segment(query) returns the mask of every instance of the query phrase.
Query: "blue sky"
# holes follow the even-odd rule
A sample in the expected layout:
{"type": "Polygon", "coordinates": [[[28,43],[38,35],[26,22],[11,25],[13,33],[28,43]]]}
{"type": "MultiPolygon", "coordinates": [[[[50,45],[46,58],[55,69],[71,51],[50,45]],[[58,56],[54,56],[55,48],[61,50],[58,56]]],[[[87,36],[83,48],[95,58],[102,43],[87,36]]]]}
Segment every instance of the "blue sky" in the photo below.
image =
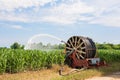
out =
{"type": "Polygon", "coordinates": [[[37,34],[48,34],[56,36],[66,41],[68,38],[74,35],[84,36],[92,38],[95,42],[99,42],[100,43],[104,42],[115,43],[120,43],[120,36],[119,38],[120,30],[120,0],[0,0],[0,47],[4,47],[5,46],[9,47],[12,43],[17,42],[21,43],[22,44],[26,44],[29,39],[33,36],[37,34]]]}

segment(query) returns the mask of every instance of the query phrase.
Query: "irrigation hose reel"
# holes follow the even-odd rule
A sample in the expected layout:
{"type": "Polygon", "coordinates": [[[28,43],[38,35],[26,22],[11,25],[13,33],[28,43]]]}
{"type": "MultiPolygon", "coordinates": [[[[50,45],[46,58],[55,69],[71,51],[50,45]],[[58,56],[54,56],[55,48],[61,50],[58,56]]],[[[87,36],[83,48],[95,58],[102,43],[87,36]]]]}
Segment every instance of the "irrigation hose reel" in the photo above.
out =
{"type": "Polygon", "coordinates": [[[91,38],[80,36],[73,36],[69,38],[67,42],[61,41],[64,42],[66,46],[65,51],[66,49],[65,64],[66,64],[70,66],[70,67],[77,68],[85,67],[89,67],[93,65],[97,66],[101,65],[101,63],[104,64],[101,62],[100,62],[100,58],[95,58],[96,52],[96,48],[95,44],[91,38]]]}

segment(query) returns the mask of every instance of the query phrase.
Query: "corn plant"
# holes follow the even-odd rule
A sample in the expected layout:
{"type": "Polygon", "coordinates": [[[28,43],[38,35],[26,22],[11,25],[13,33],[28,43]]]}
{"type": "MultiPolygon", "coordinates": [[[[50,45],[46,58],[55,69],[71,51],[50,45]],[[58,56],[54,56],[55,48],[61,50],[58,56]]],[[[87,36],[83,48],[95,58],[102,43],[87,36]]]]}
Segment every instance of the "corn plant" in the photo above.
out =
{"type": "Polygon", "coordinates": [[[113,62],[120,62],[120,50],[98,50],[98,56],[102,59],[110,63],[113,62]]]}

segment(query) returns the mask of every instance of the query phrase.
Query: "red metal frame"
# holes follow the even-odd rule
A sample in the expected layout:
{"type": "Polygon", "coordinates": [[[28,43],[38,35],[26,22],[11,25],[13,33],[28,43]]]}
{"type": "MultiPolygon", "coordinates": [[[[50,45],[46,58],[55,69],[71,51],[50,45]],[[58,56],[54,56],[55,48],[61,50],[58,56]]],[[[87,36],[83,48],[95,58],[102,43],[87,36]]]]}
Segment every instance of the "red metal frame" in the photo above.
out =
{"type": "Polygon", "coordinates": [[[76,51],[75,51],[70,55],[68,56],[72,59],[73,63],[72,61],[72,66],[73,68],[80,67],[88,67],[88,63],[87,60],[85,60],[77,59],[75,53],[76,55],[76,51]]]}
{"type": "Polygon", "coordinates": [[[105,61],[101,62],[96,62],[96,64],[94,65],[90,65],[88,59],[83,59],[85,60],[79,59],[77,59],[76,56],[76,51],[73,52],[73,53],[69,55],[70,59],[72,59],[71,67],[74,68],[81,68],[82,67],[89,68],[102,66],[106,66],[106,62],[105,61]]]}

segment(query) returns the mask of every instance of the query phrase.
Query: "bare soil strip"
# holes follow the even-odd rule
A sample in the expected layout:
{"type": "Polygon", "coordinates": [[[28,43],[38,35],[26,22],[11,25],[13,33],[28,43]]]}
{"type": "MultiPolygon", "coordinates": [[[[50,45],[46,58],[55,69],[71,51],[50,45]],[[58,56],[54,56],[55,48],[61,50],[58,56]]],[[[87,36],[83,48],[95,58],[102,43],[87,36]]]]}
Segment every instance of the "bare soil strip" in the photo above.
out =
{"type": "Polygon", "coordinates": [[[111,75],[99,77],[93,77],[85,80],[120,80],[120,72],[118,72],[111,74],[111,75]]]}

